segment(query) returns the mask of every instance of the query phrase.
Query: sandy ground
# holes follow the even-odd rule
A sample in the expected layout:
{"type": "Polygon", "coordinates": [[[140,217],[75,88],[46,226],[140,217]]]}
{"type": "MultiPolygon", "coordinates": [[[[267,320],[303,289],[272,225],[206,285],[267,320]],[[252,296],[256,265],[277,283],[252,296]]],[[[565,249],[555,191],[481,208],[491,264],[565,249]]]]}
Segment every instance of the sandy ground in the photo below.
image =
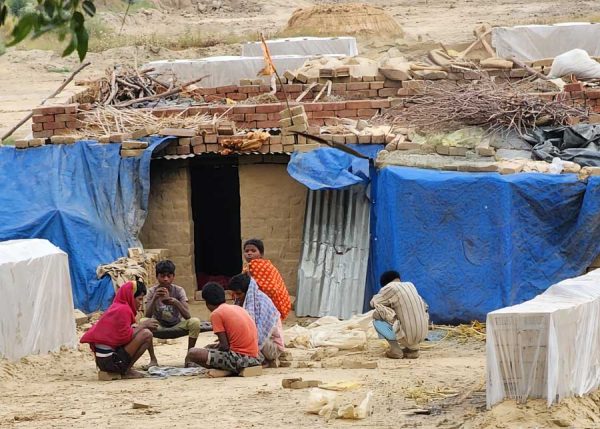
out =
{"type": "MultiPolygon", "coordinates": [[[[134,428],[151,427],[209,427],[232,428],[261,426],[278,427],[367,427],[390,428],[423,426],[428,427],[454,428],[483,409],[485,398],[482,388],[484,373],[484,343],[477,341],[460,344],[450,340],[423,351],[420,360],[393,360],[383,357],[384,345],[379,341],[371,341],[366,351],[349,353],[349,357],[356,360],[377,360],[380,368],[355,370],[311,368],[289,368],[267,369],[263,376],[252,378],[231,377],[224,379],[208,379],[196,377],[173,377],[165,379],[124,380],[108,382],[97,381],[94,363],[86,345],[77,350],[66,350],[45,356],[30,356],[17,363],[0,362],[0,382],[3,393],[0,397],[0,427],[30,428],[51,427],[55,428],[124,427],[134,428]],[[354,391],[339,393],[340,397],[349,401],[358,401],[370,390],[374,392],[375,413],[366,420],[358,421],[335,420],[328,423],[321,417],[303,412],[310,392],[306,389],[298,390],[283,389],[280,382],[284,377],[299,377],[324,381],[357,381],[362,385],[354,391]],[[437,389],[451,389],[456,395],[450,398],[416,404],[410,395],[422,390],[433,391],[437,389]],[[430,416],[402,416],[402,410],[425,406],[434,410],[430,416]],[[133,401],[150,405],[149,409],[132,409],[133,401]]],[[[179,339],[170,344],[157,344],[156,351],[160,364],[178,366],[183,364],[186,339],[179,339]]],[[[309,359],[312,351],[289,349],[298,361],[309,359]]],[[[213,333],[203,333],[198,343],[206,344],[214,339],[213,333]]],[[[193,312],[207,314],[202,305],[194,305],[193,312]]],[[[146,363],[147,355],[139,362],[146,363]]]]}

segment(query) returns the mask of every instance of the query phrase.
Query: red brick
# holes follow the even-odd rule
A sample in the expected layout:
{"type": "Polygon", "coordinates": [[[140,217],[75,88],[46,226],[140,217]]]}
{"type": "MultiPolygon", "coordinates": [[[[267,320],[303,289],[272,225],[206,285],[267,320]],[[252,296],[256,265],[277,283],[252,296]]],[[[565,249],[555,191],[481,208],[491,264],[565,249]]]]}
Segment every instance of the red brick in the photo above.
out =
{"type": "Polygon", "coordinates": [[[330,110],[334,111],[347,109],[346,108],[346,102],[329,102],[327,103],[321,103],[323,111],[324,110],[330,110]]]}
{"type": "Polygon", "coordinates": [[[401,88],[402,86],[402,81],[388,80],[386,79],[384,82],[384,88],[401,88]]]}
{"type": "Polygon", "coordinates": [[[347,101],[346,104],[346,109],[352,110],[355,109],[367,109],[371,108],[371,102],[367,100],[358,100],[354,101],[347,101]]]}
{"type": "Polygon", "coordinates": [[[269,104],[265,105],[256,105],[256,113],[278,113],[283,110],[285,109],[285,105],[279,104],[269,104]]]}
{"type": "Polygon", "coordinates": [[[65,114],[76,114],[79,108],[79,104],[75,103],[70,104],[64,105],[64,110],[65,114]]]}
{"type": "Polygon", "coordinates": [[[50,122],[54,122],[54,115],[34,115],[32,118],[32,122],[35,123],[41,123],[50,122]]]}
{"type": "Polygon", "coordinates": [[[77,115],[75,114],[57,114],[55,117],[55,121],[58,122],[65,122],[76,121],[77,119],[77,115]]]}
{"type": "Polygon", "coordinates": [[[280,113],[276,112],[278,113],[268,113],[268,120],[274,120],[278,121],[280,118],[280,113]]]}
{"type": "Polygon", "coordinates": [[[584,97],[584,93],[585,92],[581,91],[570,92],[572,100],[573,99],[583,99],[584,97]]]}
{"type": "Polygon", "coordinates": [[[64,106],[49,106],[47,107],[39,107],[32,109],[33,115],[47,115],[60,114],[65,113],[65,111],[64,106]]]}
{"type": "Polygon", "coordinates": [[[577,83],[566,84],[563,89],[566,92],[570,92],[583,91],[584,89],[583,85],[581,82],[577,82],[577,83]]]}
{"type": "Polygon", "coordinates": [[[264,113],[256,113],[254,114],[246,114],[245,116],[245,120],[248,121],[264,121],[268,120],[268,115],[264,113]]]}
{"type": "Polygon", "coordinates": [[[392,105],[391,104],[389,100],[374,100],[370,102],[371,104],[371,108],[377,109],[382,108],[388,108],[392,105]]]}
{"type": "Polygon", "coordinates": [[[377,98],[378,96],[378,89],[371,89],[367,91],[369,99],[370,98],[377,98]]]}
{"type": "Polygon", "coordinates": [[[398,94],[398,87],[388,87],[378,90],[378,95],[381,97],[392,97],[398,94]]]}
{"type": "Polygon", "coordinates": [[[237,93],[233,92],[227,94],[227,98],[228,98],[235,101],[239,101],[247,99],[247,94],[241,93],[237,93]]]}
{"type": "Polygon", "coordinates": [[[204,96],[205,101],[208,103],[219,102],[223,100],[224,99],[224,95],[214,94],[216,95],[210,95],[204,96]]]}
{"type": "MultiPolygon", "coordinates": [[[[259,92],[262,93],[267,93],[271,91],[271,86],[269,85],[260,85],[259,88],[259,92]]],[[[278,83],[277,87],[280,88],[280,86],[278,83]]]]}
{"type": "Polygon", "coordinates": [[[53,135],[57,135],[61,136],[70,135],[73,133],[73,129],[61,128],[59,129],[51,130],[53,131],[53,135]]]}
{"type": "Polygon", "coordinates": [[[279,128],[279,121],[273,121],[257,121],[257,123],[256,127],[259,128],[279,128]]]}
{"type": "Polygon", "coordinates": [[[376,90],[384,88],[384,83],[383,81],[380,81],[376,82],[371,82],[369,85],[369,89],[376,90]]]}
{"type": "Polygon", "coordinates": [[[297,92],[299,93],[303,91],[303,84],[288,84],[284,86],[286,91],[286,92],[290,93],[293,92],[297,92]]]}
{"type": "Polygon", "coordinates": [[[332,92],[337,94],[338,92],[342,91],[346,91],[347,87],[347,84],[345,83],[333,83],[332,86],[332,92]]]}
{"type": "Polygon", "coordinates": [[[230,107],[224,106],[211,106],[209,111],[211,115],[218,114],[220,115],[221,114],[225,113],[229,108],[230,107]]]}
{"type": "Polygon", "coordinates": [[[315,126],[324,126],[325,124],[325,120],[323,119],[313,119],[310,121],[310,125],[315,126]]]}
{"type": "Polygon", "coordinates": [[[43,130],[45,131],[33,132],[33,137],[36,138],[48,138],[55,134],[54,133],[53,130],[43,130]]]}
{"type": "Polygon", "coordinates": [[[307,112],[323,111],[323,104],[321,103],[306,103],[305,105],[304,103],[305,111],[307,112]]]}
{"type": "Polygon", "coordinates": [[[201,144],[192,147],[193,153],[196,154],[206,153],[207,151],[206,145],[205,144],[201,144]]]}
{"type": "Polygon", "coordinates": [[[589,99],[596,99],[600,98],[600,90],[587,90],[589,91],[585,91],[585,97],[589,99]]]}
{"type": "Polygon", "coordinates": [[[245,94],[252,93],[256,93],[258,94],[260,90],[260,86],[258,85],[246,85],[248,86],[243,86],[239,87],[238,92],[243,93],[247,93],[245,94]]]}
{"type": "MultiPolygon", "coordinates": [[[[322,111],[312,112],[312,118],[318,119],[319,118],[328,118],[335,117],[336,115],[336,111],[335,111],[331,110],[326,110],[322,111]]],[[[340,112],[341,111],[337,111],[337,112],[340,112]]]]}
{"type": "Polygon", "coordinates": [[[44,131],[45,130],[53,130],[61,128],[66,128],[66,126],[65,122],[47,122],[43,124],[44,131]]]}
{"type": "Polygon", "coordinates": [[[43,123],[33,123],[32,126],[32,131],[43,131],[43,123]]]}
{"type": "Polygon", "coordinates": [[[177,154],[180,155],[186,155],[191,153],[191,146],[187,145],[188,146],[178,146],[177,149],[177,154]]]}
{"type": "Polygon", "coordinates": [[[359,90],[368,90],[370,86],[369,82],[352,82],[347,84],[346,88],[348,91],[359,90]]]}
{"type": "Polygon", "coordinates": [[[246,106],[236,106],[233,108],[233,112],[237,114],[237,113],[242,114],[255,113],[256,106],[254,105],[250,105],[246,106]]]}
{"type": "Polygon", "coordinates": [[[368,109],[358,109],[358,111],[357,113],[359,117],[364,118],[370,118],[374,116],[378,113],[378,109],[374,109],[370,108],[368,109]]]}
{"type": "Polygon", "coordinates": [[[203,95],[213,95],[217,94],[217,88],[202,88],[198,90],[203,95]]]}
{"type": "Polygon", "coordinates": [[[238,128],[246,129],[247,128],[257,128],[257,121],[248,121],[244,122],[241,122],[237,124],[238,128]]]}
{"type": "Polygon", "coordinates": [[[79,121],[71,121],[65,123],[67,129],[77,129],[82,128],[83,124],[79,121]]]}
{"type": "Polygon", "coordinates": [[[235,92],[237,91],[238,87],[233,85],[228,85],[230,86],[226,86],[218,87],[216,89],[216,93],[219,94],[225,94],[235,92]]]}
{"type": "Polygon", "coordinates": [[[241,122],[245,121],[245,114],[241,113],[234,113],[232,114],[230,113],[226,116],[231,120],[237,122],[241,122]]]}
{"type": "Polygon", "coordinates": [[[349,109],[345,110],[341,110],[336,112],[338,118],[339,117],[352,118],[356,118],[357,116],[358,111],[354,109],[349,109]]]}

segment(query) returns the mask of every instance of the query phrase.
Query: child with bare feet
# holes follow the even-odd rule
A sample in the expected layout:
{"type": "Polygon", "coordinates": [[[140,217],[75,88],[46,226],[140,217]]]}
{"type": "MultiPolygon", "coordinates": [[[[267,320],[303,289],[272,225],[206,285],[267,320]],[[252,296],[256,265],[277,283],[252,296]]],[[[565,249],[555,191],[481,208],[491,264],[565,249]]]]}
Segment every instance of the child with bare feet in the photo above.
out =
{"type": "Polygon", "coordinates": [[[211,312],[211,319],[213,330],[218,339],[217,343],[209,345],[204,348],[193,348],[188,351],[186,362],[192,362],[207,368],[222,370],[222,372],[214,371],[208,375],[215,376],[223,376],[240,373],[244,368],[262,365],[258,344],[258,334],[256,324],[246,310],[239,306],[226,304],[225,293],[223,289],[219,284],[210,282],[205,285],[202,290],[202,297],[205,301],[207,307],[211,312]]]}
{"type": "Polygon", "coordinates": [[[153,320],[149,320],[136,325],[136,312],[141,309],[146,291],[146,286],[140,281],[131,281],[121,286],[117,292],[113,302],[106,312],[101,317],[82,337],[80,342],[89,344],[95,356],[96,364],[100,371],[119,374],[124,378],[140,378],[144,376],[141,372],[132,369],[133,364],[139,359],[152,343],[153,336],[151,330],[156,328],[157,322],[153,320]]]}

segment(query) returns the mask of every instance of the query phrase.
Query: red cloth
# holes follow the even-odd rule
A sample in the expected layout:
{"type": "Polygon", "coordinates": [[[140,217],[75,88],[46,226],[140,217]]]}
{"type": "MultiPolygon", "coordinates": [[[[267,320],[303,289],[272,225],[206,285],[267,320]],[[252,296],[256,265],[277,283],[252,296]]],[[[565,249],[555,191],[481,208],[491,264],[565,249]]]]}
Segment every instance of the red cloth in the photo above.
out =
{"type": "Polygon", "coordinates": [[[112,304],[96,323],[84,334],[80,340],[81,343],[89,343],[93,348],[93,344],[103,344],[114,348],[128,344],[132,340],[134,329],[130,326],[135,323],[135,318],[137,310],[134,295],[135,291],[133,282],[128,282],[121,286],[118,290],[112,304]]]}
{"type": "Polygon", "coordinates": [[[281,315],[281,320],[285,320],[291,309],[291,300],[287,288],[281,275],[275,266],[268,260],[263,258],[251,260],[248,265],[248,273],[254,278],[258,285],[260,290],[266,294],[271,300],[281,315]]]}

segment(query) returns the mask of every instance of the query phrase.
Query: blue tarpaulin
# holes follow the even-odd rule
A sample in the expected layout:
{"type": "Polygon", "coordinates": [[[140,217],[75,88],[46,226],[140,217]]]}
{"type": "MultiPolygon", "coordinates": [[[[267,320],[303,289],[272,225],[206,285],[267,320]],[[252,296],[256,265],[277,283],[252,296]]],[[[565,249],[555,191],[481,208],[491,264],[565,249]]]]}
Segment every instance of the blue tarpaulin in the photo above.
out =
{"type": "MultiPolygon", "coordinates": [[[[369,183],[369,161],[346,153],[334,148],[323,147],[309,152],[294,152],[287,168],[289,175],[312,190],[341,189],[360,183],[369,183]]],[[[358,145],[350,144],[349,147],[370,158],[375,158],[378,152],[383,149],[383,145],[358,145]]]]}
{"type": "Polygon", "coordinates": [[[489,311],[531,299],[553,284],[566,278],[581,275],[600,251],[600,177],[590,177],[587,182],[579,181],[576,175],[520,174],[504,176],[494,173],[475,174],[433,171],[410,168],[388,167],[378,171],[372,182],[371,249],[368,286],[372,295],[379,290],[378,277],[386,270],[394,269],[400,272],[403,279],[413,282],[430,307],[430,315],[435,322],[484,320],[489,311]]]}
{"type": "Polygon", "coordinates": [[[114,293],[110,278],[96,279],[96,268],[126,255],[128,247],[139,245],[137,236],[145,220],[150,182],[150,159],[153,150],[167,139],[155,138],[141,157],[133,158],[120,158],[120,144],[99,144],[85,140],[72,145],[50,145],[22,150],[0,145],[0,241],[27,238],[44,238],[68,253],[75,307],[87,312],[106,308],[112,300],[114,293]]]}

